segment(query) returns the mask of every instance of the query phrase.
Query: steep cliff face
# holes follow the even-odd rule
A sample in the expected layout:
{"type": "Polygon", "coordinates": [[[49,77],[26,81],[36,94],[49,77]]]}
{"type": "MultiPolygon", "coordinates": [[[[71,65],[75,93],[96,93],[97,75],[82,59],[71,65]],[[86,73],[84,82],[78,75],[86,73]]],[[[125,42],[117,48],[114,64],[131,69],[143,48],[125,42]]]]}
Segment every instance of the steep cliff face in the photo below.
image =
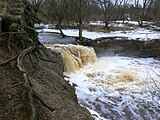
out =
{"type": "Polygon", "coordinates": [[[26,1],[16,0],[0,0],[0,26],[1,30],[0,35],[0,95],[0,119],[3,120],[61,120],[93,120],[89,113],[86,109],[81,107],[78,103],[74,87],[70,86],[67,81],[63,80],[63,63],[62,58],[60,54],[49,50],[39,43],[37,36],[33,28],[33,24],[36,18],[33,18],[34,12],[31,5],[29,5],[26,1]]]}

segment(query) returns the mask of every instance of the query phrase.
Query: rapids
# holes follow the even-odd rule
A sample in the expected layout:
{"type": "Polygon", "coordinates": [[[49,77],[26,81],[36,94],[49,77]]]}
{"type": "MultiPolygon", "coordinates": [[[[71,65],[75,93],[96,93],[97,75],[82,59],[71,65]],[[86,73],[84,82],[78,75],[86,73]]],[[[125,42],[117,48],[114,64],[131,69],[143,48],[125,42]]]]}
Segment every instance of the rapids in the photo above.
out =
{"type": "Polygon", "coordinates": [[[81,46],[76,47],[72,45],[45,45],[53,50],[57,48],[57,47],[61,49],[61,53],[64,59],[65,67],[68,74],[66,80],[70,82],[70,84],[76,86],[76,92],[80,104],[88,108],[91,113],[96,120],[134,120],[154,120],[160,119],[160,75],[159,76],[160,70],[160,61],[152,58],[138,58],[115,56],[109,57],[105,56],[96,59],[96,55],[93,49],[81,46]]]}
{"type": "Polygon", "coordinates": [[[103,57],[96,60],[93,64],[89,64],[75,73],[68,76],[71,78],[67,79],[72,83],[76,84],[76,88],[79,102],[93,111],[96,111],[102,118],[98,117],[98,115],[93,113],[93,116],[99,120],[103,119],[106,120],[110,119],[114,120],[151,120],[156,119],[154,120],[160,119],[160,105],[159,96],[160,92],[156,85],[160,85],[159,79],[159,75],[156,74],[160,72],[160,62],[151,58],[142,58],[120,57],[103,57]]]}

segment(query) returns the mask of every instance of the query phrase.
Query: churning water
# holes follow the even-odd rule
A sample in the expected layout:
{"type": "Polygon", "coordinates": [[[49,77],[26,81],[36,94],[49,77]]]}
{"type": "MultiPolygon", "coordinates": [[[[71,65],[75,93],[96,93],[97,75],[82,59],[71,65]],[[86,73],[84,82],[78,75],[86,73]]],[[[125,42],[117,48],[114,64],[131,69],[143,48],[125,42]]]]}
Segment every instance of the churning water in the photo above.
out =
{"type": "MultiPolygon", "coordinates": [[[[76,93],[78,97],[79,103],[88,108],[93,116],[97,120],[150,120],[154,120],[160,119],[160,65],[160,61],[152,58],[137,58],[116,56],[110,57],[105,56],[95,59],[94,62],[88,64],[84,66],[80,69],[73,73],[69,71],[67,79],[70,83],[75,85],[76,89],[76,93]]],[[[78,55],[81,60],[85,60],[82,55],[78,55]]],[[[67,54],[65,61],[68,59],[71,54],[67,54]]],[[[81,53],[87,52],[87,48],[81,53]]],[[[93,55],[88,56],[89,57],[91,56],[93,62],[93,55]]],[[[94,52],[90,52],[89,54],[94,54],[94,52]]],[[[80,49],[84,49],[82,46],[80,49]]],[[[76,56],[75,59],[79,59],[76,56]]],[[[74,64],[72,64],[74,68],[74,64]]],[[[74,52],[69,52],[72,53],[74,52]]]]}
{"type": "Polygon", "coordinates": [[[87,106],[90,110],[98,112],[96,113],[93,112],[93,116],[99,120],[104,119],[127,120],[131,119],[138,120],[151,120],[156,119],[154,120],[160,119],[160,103],[159,99],[160,89],[160,79],[158,74],[160,73],[160,66],[159,61],[152,58],[142,58],[120,57],[100,57],[95,62],[84,67],[75,73],[69,75],[69,82],[76,84],[76,88],[79,101],[82,105],[87,106]]]}

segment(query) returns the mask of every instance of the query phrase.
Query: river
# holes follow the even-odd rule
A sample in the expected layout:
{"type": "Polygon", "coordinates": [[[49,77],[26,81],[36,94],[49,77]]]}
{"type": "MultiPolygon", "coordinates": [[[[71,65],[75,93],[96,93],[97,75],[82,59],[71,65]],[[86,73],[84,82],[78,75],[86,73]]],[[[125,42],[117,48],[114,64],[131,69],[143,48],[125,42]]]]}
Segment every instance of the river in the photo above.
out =
{"type": "Polygon", "coordinates": [[[160,104],[159,97],[160,99],[159,90],[160,88],[155,86],[159,86],[159,75],[157,75],[160,71],[160,66],[159,61],[152,58],[137,58],[127,57],[115,56],[109,57],[105,56],[99,58],[93,63],[86,66],[79,70],[75,73],[69,75],[69,79],[68,80],[76,85],[76,91],[80,104],[86,106],[90,109],[97,120],[110,120],[108,119],[117,120],[151,120],[156,119],[154,120],[160,119],[160,104]]]}
{"type": "MultiPolygon", "coordinates": [[[[97,120],[156,120],[160,119],[160,60],[153,58],[129,57],[119,56],[118,54],[112,55],[114,54],[104,54],[100,51],[98,51],[96,55],[101,57],[96,58],[94,62],[89,63],[86,65],[81,67],[80,69],[74,70],[74,72],[67,73],[67,70],[64,74],[68,77],[64,78],[72,85],[75,86],[78,99],[79,103],[90,111],[93,117],[97,120]],[[98,53],[101,53],[100,55],[98,53]]],[[[81,61],[82,57],[81,58],[75,57],[75,51],[70,54],[67,53],[67,56],[74,53],[74,55],[75,61],[81,61]]],[[[47,42],[42,40],[42,43],[47,43],[51,45],[50,48],[52,48],[52,41],[50,40],[47,42]]],[[[70,43],[70,39],[68,37],[66,41],[70,43]]],[[[40,37],[45,37],[45,34],[41,34],[40,37]]],[[[76,53],[79,57],[81,53],[77,52],[76,53]]],[[[74,64],[71,64],[73,68],[74,68],[74,64]]],[[[72,57],[66,57],[70,59],[72,57]]],[[[82,53],[85,53],[85,49],[84,51],[82,53]]],[[[81,49],[77,49],[78,51],[81,49]]],[[[71,41],[74,42],[74,40],[71,41]]],[[[64,60],[67,61],[67,59],[64,60]]]]}

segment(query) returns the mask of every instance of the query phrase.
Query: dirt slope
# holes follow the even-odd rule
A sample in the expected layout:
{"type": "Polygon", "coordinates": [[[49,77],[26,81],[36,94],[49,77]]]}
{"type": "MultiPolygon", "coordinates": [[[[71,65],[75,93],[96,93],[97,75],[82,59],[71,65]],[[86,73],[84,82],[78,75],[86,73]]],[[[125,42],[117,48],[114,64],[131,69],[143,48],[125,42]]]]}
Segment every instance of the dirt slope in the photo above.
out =
{"type": "Polygon", "coordinates": [[[64,80],[63,75],[63,64],[62,59],[59,53],[55,53],[47,49],[42,45],[38,42],[37,35],[34,29],[34,23],[37,19],[34,13],[35,12],[31,5],[24,0],[1,0],[0,3],[0,120],[92,120],[90,113],[84,108],[83,108],[78,104],[76,96],[74,87],[70,86],[68,82],[64,80]]]}
{"type": "MultiPolygon", "coordinates": [[[[90,115],[87,110],[83,108],[78,104],[76,94],[75,96],[75,91],[74,87],[72,87],[64,80],[62,76],[63,68],[63,63],[60,55],[52,52],[44,48],[44,51],[49,55],[47,56],[45,55],[41,49],[40,51],[44,57],[45,58],[50,60],[54,60],[55,63],[43,61],[41,60],[37,61],[34,56],[34,55],[31,54],[32,59],[32,62],[26,57],[24,61],[24,67],[28,73],[28,75],[32,85],[32,87],[37,94],[41,97],[43,101],[51,107],[56,109],[52,112],[45,107],[44,106],[38,99],[34,98],[35,106],[36,104],[37,119],[42,120],[90,120],[92,119],[90,115]]],[[[21,83],[23,82],[20,72],[14,67],[16,67],[14,61],[12,63],[4,66],[0,66],[0,119],[3,120],[29,120],[31,113],[30,107],[28,102],[28,98],[23,87],[21,83]]],[[[2,45],[0,48],[0,58],[1,62],[4,58],[1,56],[5,56],[4,53],[2,45]]]]}

